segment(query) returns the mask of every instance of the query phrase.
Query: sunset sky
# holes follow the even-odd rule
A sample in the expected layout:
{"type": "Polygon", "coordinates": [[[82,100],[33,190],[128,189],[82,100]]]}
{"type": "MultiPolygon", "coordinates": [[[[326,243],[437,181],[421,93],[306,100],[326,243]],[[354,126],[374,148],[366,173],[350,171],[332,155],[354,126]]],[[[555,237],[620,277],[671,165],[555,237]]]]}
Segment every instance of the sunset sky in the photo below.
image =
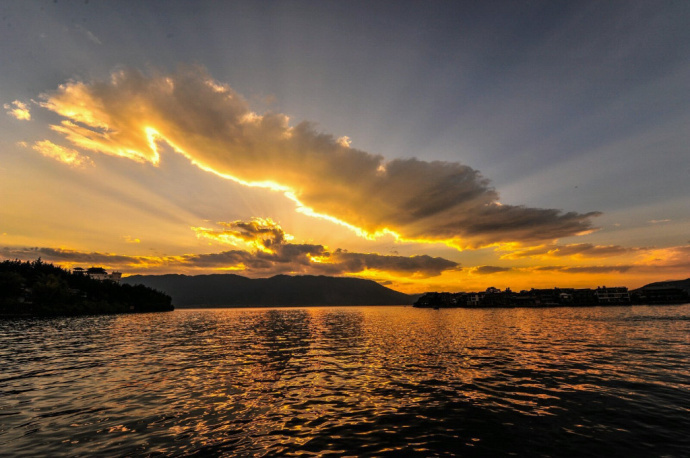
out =
{"type": "Polygon", "coordinates": [[[633,288],[653,281],[690,278],[690,1],[476,1],[394,2],[320,1],[148,2],[60,1],[0,2],[0,259],[41,259],[70,268],[96,266],[131,274],[230,272],[256,278],[284,273],[349,276],[371,279],[403,292],[483,290],[492,285],[499,288],[627,286],[633,288]]]}

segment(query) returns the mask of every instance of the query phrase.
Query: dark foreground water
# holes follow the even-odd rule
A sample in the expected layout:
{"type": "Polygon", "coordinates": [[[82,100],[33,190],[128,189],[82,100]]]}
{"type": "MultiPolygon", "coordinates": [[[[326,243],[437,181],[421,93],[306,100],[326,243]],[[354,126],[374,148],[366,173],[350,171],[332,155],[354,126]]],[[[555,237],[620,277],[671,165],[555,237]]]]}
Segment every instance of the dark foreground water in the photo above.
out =
{"type": "Polygon", "coordinates": [[[414,309],[409,307],[183,310],[163,314],[0,321],[0,456],[188,456],[507,456],[690,456],[690,305],[645,307],[465,310],[414,309]]]}

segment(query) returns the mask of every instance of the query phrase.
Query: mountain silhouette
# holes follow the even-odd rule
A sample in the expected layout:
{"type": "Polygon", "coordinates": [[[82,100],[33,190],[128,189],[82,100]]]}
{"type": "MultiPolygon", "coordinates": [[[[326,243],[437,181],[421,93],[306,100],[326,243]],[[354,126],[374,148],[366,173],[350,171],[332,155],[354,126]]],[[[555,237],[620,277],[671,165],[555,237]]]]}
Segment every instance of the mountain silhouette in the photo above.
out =
{"type": "Polygon", "coordinates": [[[297,276],[279,275],[268,278],[253,279],[233,274],[218,274],[190,276],[177,274],[165,275],[136,275],[124,278],[120,282],[133,285],[141,284],[163,292],[171,296],[175,306],[184,307],[283,306],[348,305],[411,305],[415,298],[385,287],[371,280],[322,276],[297,276]]]}
{"type": "Polygon", "coordinates": [[[683,280],[673,280],[657,282],[651,283],[632,291],[640,291],[649,288],[677,288],[682,290],[689,294],[690,294],[690,278],[683,280]]]}

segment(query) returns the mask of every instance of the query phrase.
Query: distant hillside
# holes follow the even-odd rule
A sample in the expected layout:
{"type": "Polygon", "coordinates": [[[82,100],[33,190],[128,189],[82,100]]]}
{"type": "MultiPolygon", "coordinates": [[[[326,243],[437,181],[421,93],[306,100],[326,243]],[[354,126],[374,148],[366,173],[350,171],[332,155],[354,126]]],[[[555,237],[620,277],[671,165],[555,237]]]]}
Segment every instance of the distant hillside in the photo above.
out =
{"type": "Polygon", "coordinates": [[[403,305],[412,304],[413,300],[410,296],[390,289],[370,280],[321,276],[294,276],[280,275],[269,278],[252,279],[232,274],[218,274],[193,276],[170,274],[168,275],[137,275],[123,278],[122,283],[134,285],[141,284],[164,292],[173,298],[173,304],[178,307],[205,306],[217,307],[230,306],[301,306],[324,305],[403,305]]]}
{"type": "Polygon", "coordinates": [[[680,280],[656,282],[648,284],[634,291],[639,291],[648,288],[668,287],[669,288],[678,288],[683,290],[690,295],[690,278],[682,280],[680,280]]]}

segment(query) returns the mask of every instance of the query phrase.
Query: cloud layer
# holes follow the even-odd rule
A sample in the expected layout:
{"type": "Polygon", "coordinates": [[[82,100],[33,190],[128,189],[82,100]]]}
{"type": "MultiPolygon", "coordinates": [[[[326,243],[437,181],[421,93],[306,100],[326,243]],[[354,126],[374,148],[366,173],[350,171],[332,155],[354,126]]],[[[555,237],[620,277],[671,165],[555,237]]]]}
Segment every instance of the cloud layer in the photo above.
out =
{"type": "Polygon", "coordinates": [[[484,275],[488,275],[498,273],[507,272],[512,270],[512,268],[508,267],[486,265],[484,266],[478,266],[470,269],[471,273],[475,274],[484,275]]]}
{"type": "Polygon", "coordinates": [[[513,251],[500,257],[504,259],[537,258],[547,259],[548,258],[573,257],[578,258],[605,258],[627,254],[640,250],[640,248],[629,248],[618,245],[595,245],[587,243],[580,244],[556,245],[551,245],[532,247],[526,249],[513,251]]]}
{"type": "Polygon", "coordinates": [[[412,278],[426,278],[440,275],[445,271],[461,269],[457,263],[443,258],[424,255],[411,257],[349,252],[339,249],[330,252],[325,246],[316,244],[296,244],[287,242],[291,237],[283,231],[281,227],[269,219],[258,218],[248,222],[240,221],[219,224],[223,229],[195,228],[198,236],[233,245],[242,243],[252,248],[248,250],[237,249],[207,254],[189,254],[177,256],[132,256],[41,247],[31,248],[13,248],[7,247],[0,249],[0,256],[9,259],[35,259],[39,257],[52,262],[76,264],[99,264],[118,268],[127,267],[139,271],[173,267],[191,269],[233,270],[251,276],[265,276],[283,273],[338,275],[354,274],[370,271],[382,272],[394,276],[412,278]]]}
{"type": "Polygon", "coordinates": [[[236,262],[250,269],[274,268],[279,265],[287,266],[292,271],[318,273],[333,275],[362,272],[368,270],[380,271],[400,276],[422,278],[437,276],[447,270],[459,270],[458,263],[442,258],[424,255],[414,256],[381,255],[374,253],[355,253],[340,249],[330,251],[322,245],[287,243],[292,237],[285,233],[281,227],[270,219],[255,218],[251,221],[220,222],[221,229],[194,228],[198,236],[225,243],[234,244],[241,241],[256,251],[231,252],[239,257],[236,262]]]}
{"type": "Polygon", "coordinates": [[[292,126],[287,116],[279,113],[256,114],[251,111],[246,101],[229,87],[213,80],[201,68],[189,67],[170,75],[146,75],[132,69],[114,72],[109,81],[84,82],[72,81],[43,96],[42,106],[62,116],[62,123],[51,127],[77,148],[127,158],[141,162],[159,163],[156,141],[165,141],[201,168],[250,185],[269,187],[282,192],[303,206],[302,211],[336,220],[370,236],[387,232],[408,240],[440,241],[460,247],[476,247],[507,242],[531,243],[575,235],[591,230],[591,218],[599,213],[578,213],[500,204],[498,194],[478,171],[459,163],[398,159],[387,161],[381,156],[352,148],[345,139],[318,132],[312,124],[305,122],[292,126]]]}

